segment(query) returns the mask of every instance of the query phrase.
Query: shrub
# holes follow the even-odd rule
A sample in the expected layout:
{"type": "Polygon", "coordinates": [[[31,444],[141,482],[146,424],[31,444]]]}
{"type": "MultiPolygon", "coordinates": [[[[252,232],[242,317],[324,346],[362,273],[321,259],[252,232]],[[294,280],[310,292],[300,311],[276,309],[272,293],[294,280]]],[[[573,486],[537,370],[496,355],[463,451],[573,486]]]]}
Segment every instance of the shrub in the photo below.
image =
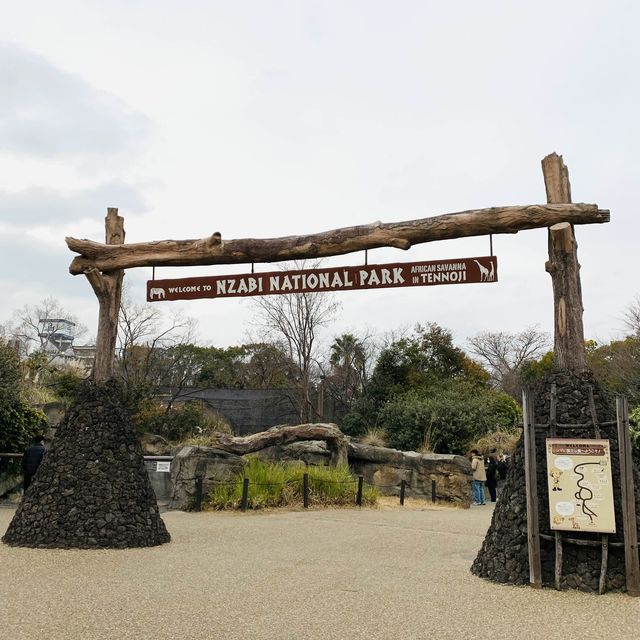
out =
{"type": "Polygon", "coordinates": [[[380,424],[386,428],[391,446],[403,450],[432,450],[438,453],[464,453],[473,440],[497,428],[510,428],[516,423],[520,409],[516,402],[507,395],[467,381],[454,380],[436,387],[408,392],[389,401],[380,412],[380,424]]]}
{"type": "MultiPolygon", "coordinates": [[[[204,503],[206,509],[227,509],[237,507],[241,501],[244,476],[249,479],[248,506],[252,509],[298,505],[303,504],[303,473],[309,473],[309,489],[310,505],[347,505],[355,503],[357,491],[357,480],[346,465],[334,467],[306,467],[301,464],[291,463],[268,463],[256,458],[250,458],[244,469],[244,473],[237,476],[233,482],[216,484],[206,497],[204,503]]],[[[375,504],[378,496],[377,488],[365,486],[363,490],[363,504],[375,504]]]]}

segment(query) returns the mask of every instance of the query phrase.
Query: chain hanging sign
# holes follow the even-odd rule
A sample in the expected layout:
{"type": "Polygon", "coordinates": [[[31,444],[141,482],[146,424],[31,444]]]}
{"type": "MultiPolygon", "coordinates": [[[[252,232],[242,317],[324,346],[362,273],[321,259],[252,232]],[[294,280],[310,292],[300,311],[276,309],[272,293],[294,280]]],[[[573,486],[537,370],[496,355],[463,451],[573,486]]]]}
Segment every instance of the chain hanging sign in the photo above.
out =
{"type": "Polygon", "coordinates": [[[497,256],[480,257],[418,262],[319,268],[313,269],[173,279],[151,280],[147,282],[147,301],[184,300],[207,298],[221,298],[316,292],[340,291],[449,284],[497,282],[497,256]]]}

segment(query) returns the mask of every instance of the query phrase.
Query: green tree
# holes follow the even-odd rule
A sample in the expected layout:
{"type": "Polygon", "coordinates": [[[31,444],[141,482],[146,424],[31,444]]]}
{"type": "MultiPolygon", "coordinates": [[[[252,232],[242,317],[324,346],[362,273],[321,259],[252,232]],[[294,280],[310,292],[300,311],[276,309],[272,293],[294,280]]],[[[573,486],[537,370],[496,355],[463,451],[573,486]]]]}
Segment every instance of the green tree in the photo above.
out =
{"type": "Polygon", "coordinates": [[[335,338],[330,348],[329,361],[330,369],[324,380],[325,389],[334,402],[334,414],[341,418],[349,411],[355,401],[361,394],[367,382],[368,369],[371,356],[371,349],[366,340],[357,337],[351,333],[345,333],[335,338]]]}
{"type": "Polygon", "coordinates": [[[15,350],[8,345],[4,340],[0,339],[0,411],[4,410],[12,406],[20,396],[21,381],[20,364],[18,356],[15,350]]]}
{"type": "Polygon", "coordinates": [[[432,386],[427,389],[413,390],[391,399],[380,412],[378,423],[389,434],[389,446],[405,450],[423,449],[443,453],[464,454],[472,441],[492,430],[514,427],[519,414],[519,405],[508,395],[471,381],[460,379],[451,379],[432,386]]]}
{"type": "Polygon", "coordinates": [[[369,427],[378,426],[379,413],[386,403],[398,396],[413,390],[424,390],[439,384],[443,381],[455,379],[465,380],[481,385],[486,385],[489,377],[482,367],[467,357],[463,351],[454,345],[451,332],[434,323],[430,323],[424,326],[418,325],[412,335],[394,341],[381,351],[372,374],[361,397],[356,402],[353,409],[343,420],[343,427],[346,432],[355,435],[361,434],[369,427]]]}
{"type": "MultiPolygon", "coordinates": [[[[0,342],[0,451],[9,453],[22,452],[35,435],[43,433],[46,429],[46,418],[42,412],[26,405],[21,399],[21,384],[20,363],[15,351],[1,339],[0,342]]],[[[2,465],[7,466],[5,461],[2,465]]]]}

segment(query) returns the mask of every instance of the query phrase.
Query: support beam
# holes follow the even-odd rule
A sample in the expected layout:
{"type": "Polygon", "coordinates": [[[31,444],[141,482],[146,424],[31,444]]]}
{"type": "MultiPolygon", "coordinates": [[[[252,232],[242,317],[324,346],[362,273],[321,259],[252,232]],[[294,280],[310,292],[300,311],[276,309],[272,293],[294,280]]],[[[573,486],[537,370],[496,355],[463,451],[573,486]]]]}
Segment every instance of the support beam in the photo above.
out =
{"type": "Polygon", "coordinates": [[[273,262],[333,256],[382,247],[394,247],[406,250],[416,244],[448,239],[495,234],[516,233],[522,230],[545,227],[567,221],[573,224],[606,223],[610,220],[609,210],[600,210],[596,204],[550,204],[473,210],[402,222],[382,223],[343,228],[306,236],[294,236],[266,239],[242,239],[222,241],[218,232],[207,238],[195,240],[171,240],[122,245],[101,243],[67,237],[66,241],[70,250],[80,254],[71,262],[70,271],[73,275],[82,274],[93,268],[105,272],[136,267],[163,266],[182,266],[273,262]]]}
{"type": "MultiPolygon", "coordinates": [[[[572,221],[568,219],[550,225],[548,243],[549,257],[546,268],[552,279],[554,302],[554,368],[565,369],[578,373],[587,370],[583,322],[583,309],[580,276],[580,267],[577,256],[577,246],[572,221]]],[[[561,156],[553,153],[543,159],[542,164],[546,190],[549,204],[571,203],[571,192],[568,171],[561,156]]]]}
{"type": "MultiPolygon", "coordinates": [[[[92,377],[97,382],[103,382],[112,377],[115,355],[120,304],[124,271],[118,270],[100,273],[97,268],[91,268],[84,272],[98,299],[99,305],[98,331],[96,341],[96,353],[92,377]]],[[[106,245],[114,245],[124,243],[125,234],[124,229],[124,219],[118,215],[118,208],[109,208],[105,220],[105,235],[106,245]]]]}
{"type": "Polygon", "coordinates": [[[537,472],[534,405],[535,401],[534,395],[530,389],[526,389],[523,393],[523,427],[525,474],[525,484],[527,515],[527,536],[530,584],[535,588],[542,588],[542,568],[540,551],[537,479],[537,472]]]}

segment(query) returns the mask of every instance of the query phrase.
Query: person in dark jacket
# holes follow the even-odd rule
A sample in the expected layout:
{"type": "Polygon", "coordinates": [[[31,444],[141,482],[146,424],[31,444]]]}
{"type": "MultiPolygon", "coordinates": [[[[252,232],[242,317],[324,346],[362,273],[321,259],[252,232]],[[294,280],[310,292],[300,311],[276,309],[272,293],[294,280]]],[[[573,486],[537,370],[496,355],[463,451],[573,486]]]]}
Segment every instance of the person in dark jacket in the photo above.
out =
{"type": "Polygon", "coordinates": [[[33,444],[25,450],[22,460],[22,465],[24,480],[24,492],[26,492],[44,457],[45,453],[44,440],[44,436],[35,436],[33,439],[33,444]]]}
{"type": "Polygon", "coordinates": [[[497,498],[497,487],[499,476],[497,459],[495,455],[489,455],[486,471],[486,485],[489,491],[491,502],[496,502],[497,498]]]}

